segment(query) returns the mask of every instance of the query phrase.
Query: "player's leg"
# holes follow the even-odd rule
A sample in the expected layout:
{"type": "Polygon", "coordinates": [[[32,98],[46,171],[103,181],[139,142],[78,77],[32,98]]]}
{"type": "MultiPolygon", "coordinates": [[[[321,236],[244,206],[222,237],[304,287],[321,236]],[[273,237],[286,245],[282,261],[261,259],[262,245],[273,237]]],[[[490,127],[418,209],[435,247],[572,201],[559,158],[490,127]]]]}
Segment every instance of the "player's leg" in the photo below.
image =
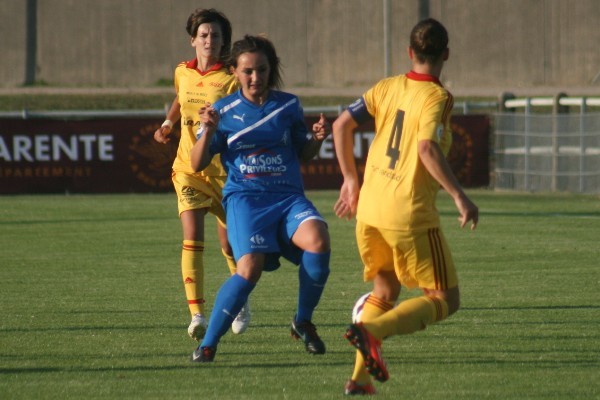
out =
{"type": "Polygon", "coordinates": [[[236,263],[233,255],[233,251],[231,247],[227,238],[227,230],[225,225],[217,218],[217,232],[222,253],[226,261],[231,276],[236,273],[236,263]]]}
{"type": "Polygon", "coordinates": [[[319,302],[327,281],[330,271],[329,265],[330,257],[330,246],[329,237],[326,224],[323,221],[312,219],[301,224],[292,239],[293,243],[298,247],[303,250],[301,261],[299,267],[299,293],[298,306],[296,318],[297,321],[311,321],[313,313],[319,302]]]}
{"type": "Polygon", "coordinates": [[[207,212],[215,202],[219,194],[213,194],[211,185],[202,176],[181,172],[176,172],[171,175],[178,201],[178,209],[183,231],[183,242],[181,260],[181,271],[188,305],[192,318],[188,331],[191,337],[197,340],[201,339],[206,328],[206,321],[204,315],[204,220],[207,212]]]}
{"type": "MultiPolygon", "coordinates": [[[[225,226],[221,220],[217,219],[218,223],[218,235],[222,253],[227,263],[231,275],[236,274],[236,263],[234,258],[232,249],[227,238],[227,231],[225,226]]],[[[244,333],[250,324],[251,315],[249,299],[244,305],[239,313],[238,313],[231,326],[232,332],[235,334],[240,334],[244,333]]]]}
{"type": "MultiPolygon", "coordinates": [[[[261,276],[265,261],[265,254],[279,252],[277,240],[277,220],[272,220],[270,207],[261,207],[261,203],[250,196],[232,196],[227,201],[228,236],[234,254],[238,257],[236,273],[226,280],[217,293],[207,332],[202,342],[192,356],[192,361],[203,362],[213,361],[219,341],[229,328],[235,317],[239,313],[261,276]],[[257,253],[256,243],[260,244],[260,251],[264,251],[264,253],[257,253]],[[254,236],[254,241],[247,240],[254,236]]],[[[273,213],[278,214],[276,209],[273,213]]]]}
{"type": "MultiPolygon", "coordinates": [[[[209,177],[208,181],[212,187],[212,192],[218,201],[214,201],[210,210],[217,218],[217,231],[219,242],[221,247],[221,251],[225,259],[231,275],[236,274],[236,263],[234,258],[232,249],[227,236],[227,230],[225,220],[225,212],[222,205],[222,191],[227,177],[218,177],[209,177]]],[[[231,327],[233,334],[240,334],[246,331],[250,323],[251,313],[248,301],[242,308],[232,323],[231,327]]]]}
{"type": "Polygon", "coordinates": [[[214,308],[210,318],[208,329],[201,343],[192,356],[192,361],[201,362],[210,362],[214,360],[218,344],[222,336],[226,334],[235,317],[247,301],[250,294],[256,285],[261,275],[264,262],[264,254],[255,253],[242,256],[238,261],[238,265],[237,272],[225,281],[217,293],[215,300],[214,308]]]}
{"type": "Polygon", "coordinates": [[[406,260],[406,269],[399,266],[398,275],[405,277],[410,286],[419,286],[425,291],[424,296],[408,299],[402,302],[392,310],[363,325],[367,330],[379,339],[393,335],[408,334],[424,329],[429,325],[443,320],[458,309],[460,300],[457,277],[450,250],[440,229],[436,228],[412,234],[413,238],[400,238],[397,251],[403,253],[406,260]],[[403,242],[409,243],[403,246],[403,242]]]}
{"type": "MultiPolygon", "coordinates": [[[[365,323],[378,317],[392,309],[400,293],[400,285],[394,269],[394,253],[388,244],[377,229],[358,222],[356,226],[356,235],[359,253],[364,265],[364,281],[373,281],[374,285],[372,293],[364,304],[360,322],[365,323]]],[[[372,369],[372,361],[369,354],[363,355],[368,349],[358,346],[352,378],[345,385],[345,394],[373,394],[374,390],[371,379],[371,371],[367,371],[366,366],[372,369]]],[[[359,343],[355,341],[354,333],[349,329],[345,335],[355,347],[359,343]]],[[[382,359],[378,361],[385,367],[382,359]]]]}
{"type": "Polygon", "coordinates": [[[312,321],[314,311],[321,299],[330,271],[329,265],[331,252],[330,247],[330,240],[327,225],[312,204],[306,198],[300,198],[295,200],[288,217],[286,236],[291,235],[291,243],[302,251],[299,267],[299,290],[297,311],[292,321],[291,332],[294,338],[303,340],[307,352],[314,354],[324,354],[326,350],[324,344],[317,333],[316,328],[312,321]]]}
{"type": "Polygon", "coordinates": [[[204,217],[206,213],[206,209],[198,209],[196,210],[189,210],[182,212],[180,217],[183,230],[183,243],[181,257],[181,272],[187,301],[192,320],[188,328],[188,333],[194,340],[200,340],[203,336],[207,326],[204,309],[204,226],[204,217]]]}
{"type": "MultiPolygon", "coordinates": [[[[398,296],[400,291],[398,285],[397,290],[391,290],[387,292],[383,292],[383,287],[377,284],[378,288],[378,295],[372,292],[366,300],[363,307],[359,322],[367,322],[372,320],[392,309],[398,296]]],[[[375,390],[373,386],[371,377],[365,366],[365,360],[361,352],[357,349],[354,368],[351,379],[345,384],[345,394],[350,395],[374,394],[375,390]]],[[[395,276],[392,271],[391,279],[395,281],[395,276]]]]}

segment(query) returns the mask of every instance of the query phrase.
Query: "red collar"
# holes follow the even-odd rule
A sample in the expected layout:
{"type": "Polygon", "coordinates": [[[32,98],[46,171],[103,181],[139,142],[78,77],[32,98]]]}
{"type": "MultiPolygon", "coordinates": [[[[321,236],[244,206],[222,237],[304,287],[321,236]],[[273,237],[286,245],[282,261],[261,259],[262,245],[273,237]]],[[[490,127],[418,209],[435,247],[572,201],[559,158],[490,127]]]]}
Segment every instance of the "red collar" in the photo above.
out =
{"type": "Polygon", "coordinates": [[[418,81],[424,81],[433,82],[438,84],[441,86],[443,86],[437,77],[431,75],[418,73],[414,71],[411,70],[410,72],[406,74],[407,78],[418,81]]]}
{"type": "Polygon", "coordinates": [[[192,69],[194,69],[202,75],[205,75],[211,72],[220,70],[223,66],[223,64],[219,62],[219,63],[214,64],[212,67],[205,71],[200,71],[198,68],[198,62],[197,58],[195,58],[191,60],[186,62],[186,67],[192,69]]]}

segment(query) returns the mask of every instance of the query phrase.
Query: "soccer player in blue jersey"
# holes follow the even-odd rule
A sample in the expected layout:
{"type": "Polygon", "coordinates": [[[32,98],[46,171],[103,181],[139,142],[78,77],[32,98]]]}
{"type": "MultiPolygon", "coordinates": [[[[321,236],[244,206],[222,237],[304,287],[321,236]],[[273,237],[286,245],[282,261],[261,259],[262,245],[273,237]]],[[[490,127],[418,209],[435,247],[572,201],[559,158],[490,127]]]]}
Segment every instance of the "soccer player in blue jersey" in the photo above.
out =
{"type": "Polygon", "coordinates": [[[299,163],[315,156],[331,129],[323,115],[313,126],[312,136],[308,133],[299,99],[294,95],[276,90],[281,86],[280,65],[273,43],[262,36],[247,36],[232,45],[231,65],[242,89],[200,110],[201,125],[191,156],[191,166],[196,171],[202,171],[214,156],[219,153],[228,175],[223,191],[229,238],[237,265],[237,272],[222,285],[217,294],[206,335],[192,356],[192,361],[209,362],[214,360],[219,340],[226,332],[260,278],[262,272],[277,269],[280,255],[299,266],[299,292],[297,310],[291,324],[292,337],[303,340],[307,352],[314,354],[325,354],[325,346],[320,338],[312,321],[313,312],[319,302],[329,274],[330,241],[326,222],[311,202],[305,197],[299,163]]]}

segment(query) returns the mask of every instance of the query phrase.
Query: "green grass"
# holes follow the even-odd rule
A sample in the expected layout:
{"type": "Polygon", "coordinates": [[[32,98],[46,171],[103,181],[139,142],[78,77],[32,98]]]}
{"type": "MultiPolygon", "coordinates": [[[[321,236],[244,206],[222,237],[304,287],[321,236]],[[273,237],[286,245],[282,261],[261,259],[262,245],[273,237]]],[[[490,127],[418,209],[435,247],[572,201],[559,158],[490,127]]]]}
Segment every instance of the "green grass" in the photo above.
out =
{"type": "MultiPolygon", "coordinates": [[[[351,374],[354,352],[342,337],[354,300],[369,288],[361,279],[361,267],[355,247],[353,223],[336,219],[331,212],[336,192],[308,192],[329,222],[333,248],[330,280],[314,319],[329,350],[323,357],[307,355],[302,345],[290,339],[289,328],[297,293],[297,268],[285,263],[277,272],[265,274],[252,295],[253,320],[248,331],[239,337],[229,333],[223,338],[214,364],[193,366],[188,359],[195,346],[186,333],[188,318],[179,269],[181,230],[173,194],[140,195],[0,196],[0,293],[2,312],[0,327],[0,399],[142,398],[147,399],[341,399],[343,383],[351,374]]],[[[599,317],[600,202],[598,196],[509,194],[478,190],[469,192],[481,209],[480,227],[474,232],[458,229],[453,203],[442,193],[438,205],[460,275],[463,308],[448,320],[417,334],[387,339],[384,351],[392,379],[376,386],[379,398],[441,399],[599,399],[600,321],[599,317]]],[[[218,249],[213,219],[208,219],[206,261],[208,305],[228,273],[218,249]]],[[[410,290],[404,297],[418,294],[410,290]]]]}

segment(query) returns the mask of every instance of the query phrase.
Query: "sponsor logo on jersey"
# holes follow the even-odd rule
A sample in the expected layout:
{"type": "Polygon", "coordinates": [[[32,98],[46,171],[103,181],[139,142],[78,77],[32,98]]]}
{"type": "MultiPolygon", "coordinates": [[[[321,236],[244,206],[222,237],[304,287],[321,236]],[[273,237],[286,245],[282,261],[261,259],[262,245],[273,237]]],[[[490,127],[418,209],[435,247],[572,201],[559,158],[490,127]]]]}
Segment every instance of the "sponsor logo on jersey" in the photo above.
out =
{"type": "Polygon", "coordinates": [[[283,164],[283,160],[281,154],[269,154],[265,151],[259,151],[259,152],[243,156],[239,168],[240,172],[245,175],[280,175],[286,171],[287,167],[283,164]]]}

